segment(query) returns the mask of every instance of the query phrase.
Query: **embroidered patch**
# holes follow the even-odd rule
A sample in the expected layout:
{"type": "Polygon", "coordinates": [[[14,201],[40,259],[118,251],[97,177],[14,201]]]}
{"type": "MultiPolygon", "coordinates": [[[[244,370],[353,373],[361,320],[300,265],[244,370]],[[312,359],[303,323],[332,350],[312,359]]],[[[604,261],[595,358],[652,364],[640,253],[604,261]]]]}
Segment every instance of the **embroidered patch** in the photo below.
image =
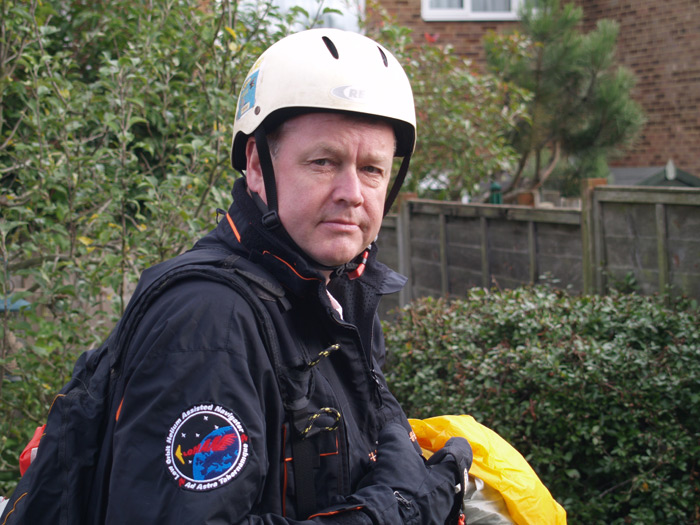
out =
{"type": "Polygon", "coordinates": [[[166,441],[165,452],[165,460],[168,471],[181,488],[196,491],[205,491],[214,489],[225,485],[238,476],[246,464],[248,456],[248,436],[243,426],[233,413],[227,409],[213,404],[201,404],[192,407],[182,413],[170,428],[166,441]]]}

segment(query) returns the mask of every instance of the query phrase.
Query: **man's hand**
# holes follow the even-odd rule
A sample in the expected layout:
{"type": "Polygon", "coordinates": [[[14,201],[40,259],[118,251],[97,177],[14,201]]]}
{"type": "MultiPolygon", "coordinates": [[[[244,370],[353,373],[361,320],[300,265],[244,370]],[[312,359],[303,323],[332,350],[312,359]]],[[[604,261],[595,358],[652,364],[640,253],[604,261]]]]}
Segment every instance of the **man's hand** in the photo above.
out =
{"type": "Polygon", "coordinates": [[[360,484],[360,489],[377,485],[383,485],[391,488],[397,500],[401,518],[405,524],[425,525],[430,524],[441,525],[455,523],[460,510],[466,474],[471,465],[472,457],[471,447],[464,438],[451,438],[442,449],[437,452],[426,463],[416,451],[405,428],[397,423],[393,423],[384,428],[380,434],[375,467],[360,484]]]}

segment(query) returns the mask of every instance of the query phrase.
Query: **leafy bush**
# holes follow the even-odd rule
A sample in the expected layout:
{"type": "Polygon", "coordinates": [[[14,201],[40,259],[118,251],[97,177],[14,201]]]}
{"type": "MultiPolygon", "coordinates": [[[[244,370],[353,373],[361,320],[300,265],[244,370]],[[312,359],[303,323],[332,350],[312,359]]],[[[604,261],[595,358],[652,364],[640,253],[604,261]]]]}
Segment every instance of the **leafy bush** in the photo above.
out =
{"type": "Polygon", "coordinates": [[[11,0],[0,3],[0,260],[0,299],[27,300],[32,306],[21,314],[0,313],[0,494],[10,493],[18,477],[17,457],[38,424],[42,424],[54,395],[67,380],[77,353],[100,342],[120,315],[142,269],[187,249],[200,234],[215,226],[215,207],[227,207],[235,174],[230,168],[228,156],[237,92],[253,62],[263,49],[297,27],[316,23],[300,7],[285,15],[269,3],[240,3],[229,0],[177,0],[170,2],[77,2],[70,0],[11,0]]]}
{"type": "MultiPolygon", "coordinates": [[[[182,251],[215,223],[214,209],[227,207],[234,176],[228,157],[236,96],[252,63],[266,47],[290,32],[315,25],[329,11],[320,0],[311,15],[298,5],[283,14],[271,0],[252,2],[189,0],[158,2],[110,1],[107,9],[102,2],[78,2],[71,0],[8,0],[0,3],[0,277],[0,297],[32,303],[24,313],[0,312],[0,494],[9,494],[18,479],[17,458],[36,426],[43,423],[54,395],[67,380],[77,353],[101,342],[123,310],[140,272],[149,266],[182,251]]],[[[469,147],[470,157],[456,166],[475,165],[475,158],[489,159],[491,172],[507,156],[497,124],[508,125],[519,111],[519,97],[509,94],[512,104],[504,109],[502,84],[491,97],[492,80],[472,80],[448,51],[412,45],[406,30],[388,22],[377,35],[398,55],[416,84],[422,122],[443,123],[430,131],[431,147],[443,144],[439,159],[469,147]],[[477,122],[476,99],[484,110],[485,129],[460,141],[450,138],[468,117],[477,122]],[[428,73],[425,64],[434,58],[436,66],[428,73]],[[479,137],[493,141],[478,148],[479,137]],[[471,93],[467,106],[459,101],[471,93]]],[[[415,167],[434,162],[418,150],[415,167]]]]}
{"type": "Polygon", "coordinates": [[[397,322],[385,325],[388,349],[387,380],[409,415],[423,417],[451,413],[468,413],[505,437],[529,460],[557,500],[566,508],[571,523],[700,523],[700,333],[697,304],[682,300],[668,306],[661,298],[615,293],[608,296],[573,296],[541,286],[500,292],[472,289],[465,300],[420,299],[401,310],[397,322]]]}

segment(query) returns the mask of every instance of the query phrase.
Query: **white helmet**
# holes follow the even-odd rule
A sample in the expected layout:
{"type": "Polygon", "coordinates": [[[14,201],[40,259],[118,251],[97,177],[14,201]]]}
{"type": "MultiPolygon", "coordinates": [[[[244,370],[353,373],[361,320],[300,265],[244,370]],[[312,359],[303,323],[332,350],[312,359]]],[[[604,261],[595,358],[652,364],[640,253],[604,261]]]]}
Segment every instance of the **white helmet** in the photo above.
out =
{"type": "Polygon", "coordinates": [[[379,44],[360,34],[336,29],[321,28],[303,31],[286,37],[271,46],[259,57],[246,78],[239,96],[235,118],[231,157],[232,167],[243,172],[246,167],[246,143],[248,137],[261,131],[270,130],[276,125],[295,115],[317,111],[333,111],[359,113],[388,119],[394,128],[397,141],[396,156],[405,158],[387,199],[386,212],[394,200],[407,171],[409,160],[415,146],[416,128],[415,109],[411,87],[405,72],[394,56],[379,44]]]}

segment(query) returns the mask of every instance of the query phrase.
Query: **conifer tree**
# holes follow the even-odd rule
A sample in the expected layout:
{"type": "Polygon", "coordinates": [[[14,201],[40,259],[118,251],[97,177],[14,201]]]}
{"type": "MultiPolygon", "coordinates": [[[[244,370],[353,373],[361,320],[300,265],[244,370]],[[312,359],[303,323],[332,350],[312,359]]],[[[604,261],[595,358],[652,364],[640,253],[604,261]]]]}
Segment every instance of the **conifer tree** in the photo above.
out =
{"type": "Polygon", "coordinates": [[[583,178],[607,175],[607,160],[634,142],[644,122],[643,110],[630,96],[636,80],[631,72],[615,63],[618,26],[613,20],[600,20],[594,29],[587,33],[582,32],[583,10],[573,4],[560,5],[559,0],[539,0],[524,4],[519,29],[507,35],[490,34],[485,41],[488,66],[498,76],[532,92],[529,120],[523,119],[511,139],[519,154],[519,163],[506,194],[512,197],[519,188],[534,189],[540,188],[557,167],[564,176],[577,181],[583,178]],[[532,178],[525,177],[526,171],[532,171],[532,178]],[[567,161],[562,169],[563,160],[567,161]]]}

